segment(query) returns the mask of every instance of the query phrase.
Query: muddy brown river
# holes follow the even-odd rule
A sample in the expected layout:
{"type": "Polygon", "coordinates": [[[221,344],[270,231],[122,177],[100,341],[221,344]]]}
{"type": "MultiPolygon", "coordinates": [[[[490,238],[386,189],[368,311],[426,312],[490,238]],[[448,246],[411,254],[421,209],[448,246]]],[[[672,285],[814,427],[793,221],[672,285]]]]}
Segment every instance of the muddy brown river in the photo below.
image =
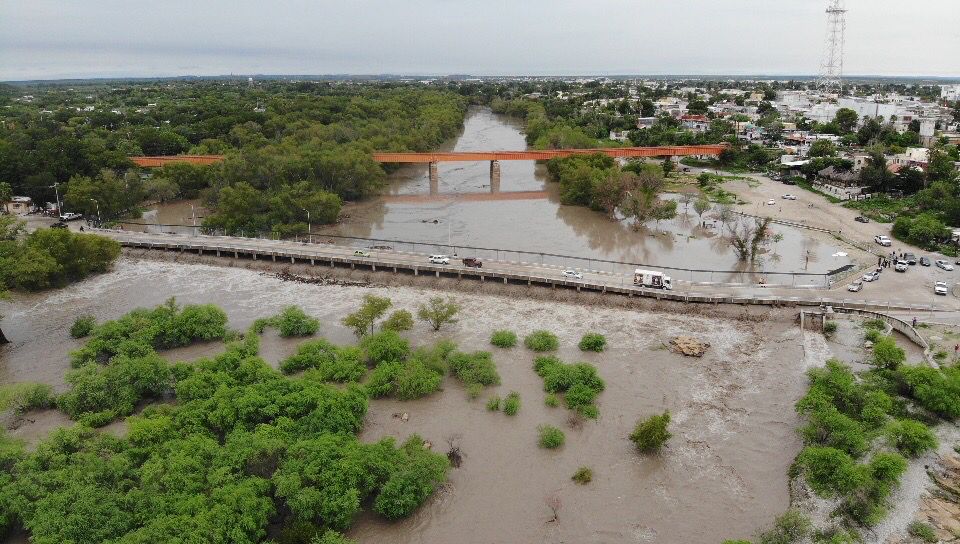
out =
{"type": "MultiPolygon", "coordinates": [[[[488,162],[439,163],[439,182],[432,192],[426,165],[408,165],[390,175],[383,195],[344,206],[340,224],[314,228],[314,232],[353,237],[512,250],[685,269],[733,271],[744,269],[718,227],[702,228],[696,212],[680,203],[676,220],[650,223],[639,231],[624,222],[612,220],[585,207],[560,205],[558,184],[548,181],[545,166],[531,161],[502,161],[500,186],[491,191],[488,162]]],[[[829,237],[815,232],[774,224],[773,233],[783,236],[757,264],[756,271],[822,274],[850,263],[849,257],[829,237]]],[[[526,148],[522,124],[514,118],[498,115],[485,108],[471,108],[461,134],[441,149],[461,151],[492,150],[521,150],[526,148]]],[[[150,223],[185,225],[201,224],[205,212],[196,201],[167,203],[145,212],[144,220],[150,223]]],[[[555,265],[606,269],[605,265],[585,261],[546,258],[555,265]]],[[[448,249],[420,246],[414,247],[389,243],[397,249],[431,253],[456,253],[448,249]]],[[[472,251],[485,258],[505,258],[526,261],[535,257],[472,251]]],[[[699,281],[736,281],[722,277],[698,276],[699,281]]],[[[363,246],[373,244],[342,239],[338,243],[363,246]]],[[[673,272],[675,278],[694,280],[680,271],[673,272]]],[[[191,229],[166,227],[165,230],[186,231],[191,229]]]]}
{"type": "MultiPolygon", "coordinates": [[[[461,468],[451,470],[449,483],[412,517],[392,524],[367,514],[359,518],[348,535],[361,543],[617,542],[716,543],[726,538],[747,538],[788,507],[787,468],[800,448],[793,406],[805,386],[802,335],[793,324],[779,320],[745,321],[675,312],[636,311],[511,297],[454,293],[463,306],[460,322],[436,334],[421,322],[406,335],[417,345],[448,337],[467,350],[492,349],[503,383],[472,402],[458,382],[446,377],[443,392],[412,402],[372,400],[362,440],[418,433],[441,449],[448,437],[457,436],[466,458],[461,468]],[[532,370],[533,354],[525,349],[501,350],[488,345],[491,330],[508,327],[523,335],[538,327],[552,330],[561,337],[560,357],[568,362],[587,361],[596,365],[608,388],[598,398],[601,417],[578,428],[568,426],[568,409],[545,407],[541,380],[532,370]],[[660,456],[637,455],[627,437],[637,419],[667,409],[673,414],[672,439],[660,456]],[[712,344],[703,359],[685,358],[670,351],[664,345],[677,334],[694,335],[712,344]],[[523,405],[516,418],[484,410],[485,399],[492,394],[504,395],[519,391],[523,405]],[[542,450],[536,444],[537,425],[554,424],[567,432],[567,443],[557,451],[542,450]],[[575,345],[587,330],[607,334],[610,348],[602,354],[582,354],[575,345]],[[580,465],[593,469],[594,481],[581,487],[569,479],[580,465]],[[548,495],[561,501],[558,521],[549,523],[548,495]],[[409,413],[407,422],[393,415],[409,413]]],[[[353,335],[338,323],[368,293],[392,297],[396,307],[410,309],[438,292],[414,287],[359,287],[292,284],[248,269],[122,258],[112,272],[54,292],[18,297],[4,304],[3,329],[14,343],[0,349],[0,382],[35,381],[50,383],[62,391],[69,351],[78,345],[66,332],[77,315],[90,312],[100,320],[115,318],[136,307],[157,305],[174,295],[180,303],[215,303],[225,309],[234,328],[245,328],[255,320],[295,303],[322,320],[321,335],[338,343],[354,343],[353,335]]],[[[66,420],[55,412],[39,415],[12,433],[32,443],[66,420]]],[[[295,349],[297,341],[266,337],[262,355],[274,365],[295,349]]],[[[219,343],[205,343],[166,353],[170,360],[188,360],[222,350],[219,343]]],[[[122,424],[108,431],[122,433],[122,424]]]]}

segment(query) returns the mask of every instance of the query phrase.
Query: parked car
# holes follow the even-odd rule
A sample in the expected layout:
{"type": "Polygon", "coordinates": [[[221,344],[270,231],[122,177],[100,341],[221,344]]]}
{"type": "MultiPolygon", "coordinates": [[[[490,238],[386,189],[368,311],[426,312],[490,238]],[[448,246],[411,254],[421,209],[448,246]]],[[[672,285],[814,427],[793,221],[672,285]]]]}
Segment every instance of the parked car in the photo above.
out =
{"type": "Polygon", "coordinates": [[[946,296],[948,292],[948,287],[946,283],[941,281],[937,281],[934,286],[934,294],[939,295],[946,296]]]}
{"type": "Polygon", "coordinates": [[[931,266],[931,262],[929,258],[925,256],[919,258],[919,265],[928,267],[931,266]]]}
{"type": "Polygon", "coordinates": [[[856,218],[855,216],[855,221],[862,223],[869,223],[869,219],[863,216],[857,216],[856,218]]]}
{"type": "Polygon", "coordinates": [[[775,205],[776,203],[777,202],[773,199],[769,199],[767,202],[767,205],[775,205]]]}
{"type": "Polygon", "coordinates": [[[848,285],[847,290],[851,292],[858,292],[862,290],[863,288],[863,283],[860,281],[856,281],[848,285]]]}
{"type": "Polygon", "coordinates": [[[878,280],[880,277],[880,273],[875,271],[865,274],[861,279],[862,281],[867,282],[872,282],[878,280]]]}
{"type": "Polygon", "coordinates": [[[948,261],[944,260],[937,260],[936,262],[935,260],[935,265],[943,270],[948,271],[952,271],[954,270],[954,266],[949,263],[948,261]]]}
{"type": "Polygon", "coordinates": [[[437,264],[448,265],[450,264],[450,260],[448,256],[444,255],[429,255],[429,262],[433,264],[437,264]]]}
{"type": "Polygon", "coordinates": [[[782,197],[783,199],[788,200],[797,200],[797,196],[790,194],[784,194],[782,197]]]}
{"type": "Polygon", "coordinates": [[[907,262],[910,265],[916,265],[917,263],[917,259],[915,255],[911,253],[906,253],[904,256],[903,260],[907,262]]]}
{"type": "Polygon", "coordinates": [[[79,213],[71,212],[64,212],[66,213],[61,213],[59,217],[61,221],[70,221],[77,220],[83,217],[83,215],[79,213]]]}
{"type": "Polygon", "coordinates": [[[561,272],[562,276],[567,278],[578,279],[578,280],[583,279],[583,275],[579,272],[572,269],[568,269],[561,272]]]}
{"type": "Polygon", "coordinates": [[[781,181],[786,185],[796,185],[796,183],[793,179],[789,178],[786,178],[781,181]]]}
{"type": "Polygon", "coordinates": [[[67,229],[68,227],[67,223],[66,223],[62,221],[59,221],[49,226],[51,227],[49,228],[56,229],[67,229]]]}
{"type": "Polygon", "coordinates": [[[888,237],[884,235],[877,235],[874,239],[876,243],[884,247],[888,247],[892,246],[892,240],[888,237]]]}
{"type": "Polygon", "coordinates": [[[358,250],[354,251],[354,256],[361,257],[369,257],[370,255],[371,254],[367,251],[363,250],[358,250]]]}
{"type": "Polygon", "coordinates": [[[482,268],[482,262],[479,258],[469,257],[462,260],[463,265],[469,267],[482,268]]]}
{"type": "Polygon", "coordinates": [[[902,260],[897,260],[894,266],[895,271],[900,272],[906,272],[908,268],[908,264],[906,261],[902,260]]]}

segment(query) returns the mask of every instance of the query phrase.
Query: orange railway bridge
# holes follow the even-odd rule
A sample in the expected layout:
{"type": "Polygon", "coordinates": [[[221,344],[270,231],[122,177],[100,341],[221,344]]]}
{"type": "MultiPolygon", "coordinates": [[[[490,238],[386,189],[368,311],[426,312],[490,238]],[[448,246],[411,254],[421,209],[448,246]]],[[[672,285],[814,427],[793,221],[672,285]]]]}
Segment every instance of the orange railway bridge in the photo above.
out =
{"type": "MultiPolygon", "coordinates": [[[[403,152],[375,152],[372,156],[378,163],[428,164],[431,194],[436,194],[439,180],[438,162],[490,162],[490,184],[491,192],[499,192],[500,180],[500,161],[532,160],[536,161],[580,155],[603,154],[616,158],[650,158],[696,156],[718,156],[727,146],[723,144],[713,145],[643,147],[625,147],[582,149],[537,150],[515,151],[477,151],[409,153],[403,152]]],[[[177,156],[146,156],[130,157],[131,161],[139,166],[152,168],[161,167],[168,163],[181,162],[205,165],[223,161],[224,155],[181,155],[177,156]]]]}

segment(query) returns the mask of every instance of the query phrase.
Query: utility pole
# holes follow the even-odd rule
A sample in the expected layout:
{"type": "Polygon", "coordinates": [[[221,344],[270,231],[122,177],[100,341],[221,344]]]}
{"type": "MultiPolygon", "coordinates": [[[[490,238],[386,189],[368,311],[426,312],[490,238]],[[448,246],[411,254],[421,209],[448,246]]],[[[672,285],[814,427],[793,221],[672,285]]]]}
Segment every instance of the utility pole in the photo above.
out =
{"type": "Polygon", "coordinates": [[[843,60],[845,41],[846,11],[843,0],[830,0],[826,12],[828,16],[828,22],[824,54],[817,83],[817,87],[826,92],[836,92],[839,96],[842,92],[843,60]]]}
{"type": "Polygon", "coordinates": [[[99,205],[98,201],[92,198],[88,199],[94,202],[96,206],[98,222],[98,227],[102,227],[102,222],[99,205]]]}

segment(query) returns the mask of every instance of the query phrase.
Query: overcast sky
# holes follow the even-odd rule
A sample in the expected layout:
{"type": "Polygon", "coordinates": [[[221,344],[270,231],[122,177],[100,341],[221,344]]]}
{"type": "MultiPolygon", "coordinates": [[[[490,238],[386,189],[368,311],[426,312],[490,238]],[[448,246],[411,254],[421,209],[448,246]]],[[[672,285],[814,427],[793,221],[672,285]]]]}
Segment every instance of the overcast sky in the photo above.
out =
{"type": "MultiPolygon", "coordinates": [[[[827,0],[167,0],[0,0],[0,80],[88,77],[250,74],[436,74],[465,73],[482,75],[627,74],[816,74],[823,56],[827,0]]],[[[909,75],[960,76],[960,2],[956,0],[848,0],[845,73],[867,75],[909,75]]]]}

